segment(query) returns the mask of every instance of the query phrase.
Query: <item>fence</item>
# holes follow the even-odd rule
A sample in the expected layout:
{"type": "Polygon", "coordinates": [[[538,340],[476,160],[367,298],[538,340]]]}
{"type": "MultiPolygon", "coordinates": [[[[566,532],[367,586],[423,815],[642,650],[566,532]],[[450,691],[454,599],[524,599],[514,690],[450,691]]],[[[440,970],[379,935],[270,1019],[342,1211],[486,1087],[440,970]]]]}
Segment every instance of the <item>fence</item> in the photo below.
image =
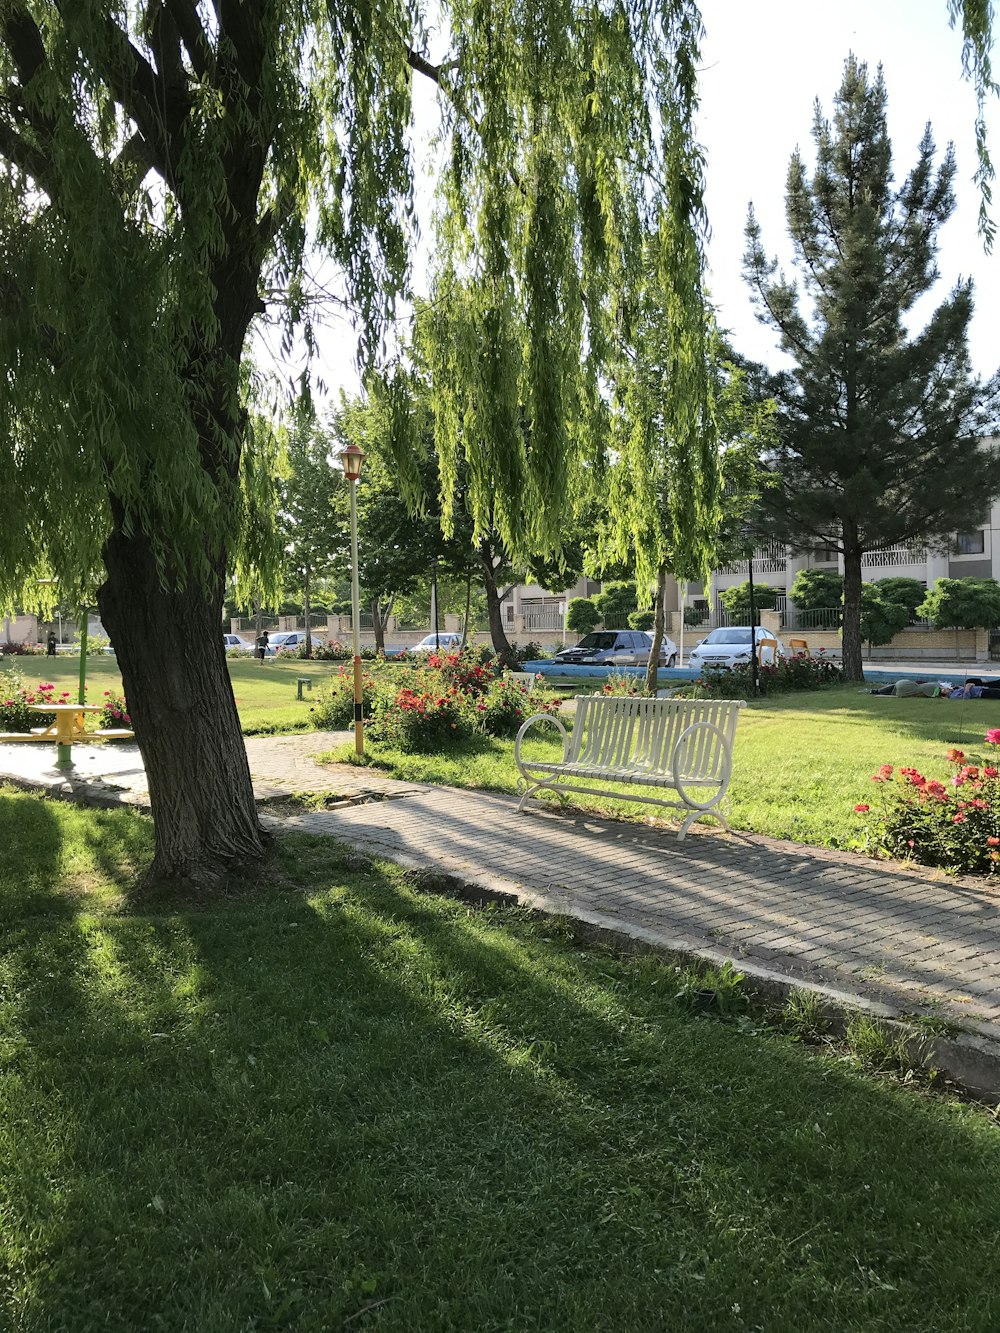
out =
{"type": "MultiPolygon", "coordinates": [[[[787,550],[783,544],[776,542],[769,542],[755,549],[753,555],[753,574],[786,573],[787,561],[787,550]]],[[[719,572],[725,575],[747,575],[748,560],[743,560],[724,566],[719,572]]]]}
{"type": "Polygon", "coordinates": [[[559,612],[558,607],[534,606],[523,604],[522,608],[523,626],[525,632],[560,632],[563,627],[563,618],[559,612]]]}
{"type": "Polygon", "coordinates": [[[807,610],[801,610],[786,605],[782,610],[782,629],[795,630],[836,630],[841,626],[842,608],[815,608],[807,610]]]}
{"type": "Polygon", "coordinates": [[[895,546],[867,552],[862,557],[862,567],[867,568],[882,568],[925,564],[927,557],[926,549],[920,547],[895,546]]]}

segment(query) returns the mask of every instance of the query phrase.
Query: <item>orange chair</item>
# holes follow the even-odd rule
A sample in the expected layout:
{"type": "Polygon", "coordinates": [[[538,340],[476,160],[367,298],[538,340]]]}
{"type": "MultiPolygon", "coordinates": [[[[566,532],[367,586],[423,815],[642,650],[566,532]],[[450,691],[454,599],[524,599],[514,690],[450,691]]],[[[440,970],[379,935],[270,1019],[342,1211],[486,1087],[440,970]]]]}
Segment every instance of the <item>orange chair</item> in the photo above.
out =
{"type": "Polygon", "coordinates": [[[812,657],[806,640],[793,638],[788,641],[792,657],[800,656],[807,657],[812,657]]]}

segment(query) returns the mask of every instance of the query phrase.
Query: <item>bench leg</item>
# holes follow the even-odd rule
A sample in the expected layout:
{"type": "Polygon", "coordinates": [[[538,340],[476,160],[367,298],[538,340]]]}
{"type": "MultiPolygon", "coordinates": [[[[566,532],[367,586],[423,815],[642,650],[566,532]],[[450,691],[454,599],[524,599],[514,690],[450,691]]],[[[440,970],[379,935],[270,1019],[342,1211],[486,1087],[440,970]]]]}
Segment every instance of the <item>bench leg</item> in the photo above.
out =
{"type": "Polygon", "coordinates": [[[697,819],[703,816],[710,816],[716,818],[720,823],[725,831],[731,832],[730,826],[724,815],[717,809],[697,809],[690,812],[683,820],[677,836],[677,841],[683,841],[689,829],[697,819]]]}

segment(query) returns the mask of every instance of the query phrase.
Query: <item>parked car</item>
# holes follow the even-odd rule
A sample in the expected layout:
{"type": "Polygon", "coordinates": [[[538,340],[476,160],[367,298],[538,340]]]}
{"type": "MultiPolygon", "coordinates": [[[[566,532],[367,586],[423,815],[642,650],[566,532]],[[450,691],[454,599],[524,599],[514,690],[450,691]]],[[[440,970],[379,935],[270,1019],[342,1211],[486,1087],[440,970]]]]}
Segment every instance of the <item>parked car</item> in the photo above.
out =
{"type": "MultiPolygon", "coordinates": [[[[751,629],[747,627],[722,627],[712,630],[707,637],[699,641],[689,654],[689,666],[696,668],[707,666],[731,666],[749,662],[751,651],[751,629]]],[[[775,635],[761,626],[756,626],[755,636],[759,646],[763,640],[765,645],[758,648],[758,661],[763,664],[772,664],[775,658],[773,644],[777,642],[777,657],[782,658],[786,656],[785,647],[775,635]]]]}
{"type": "Polygon", "coordinates": [[[443,651],[448,653],[460,651],[462,643],[462,635],[458,633],[447,632],[441,632],[436,636],[432,632],[412,648],[412,652],[417,653],[435,653],[443,651]]]}
{"type": "Polygon", "coordinates": [[[253,651],[253,644],[249,641],[236,634],[224,633],[222,637],[225,651],[234,650],[244,651],[249,653],[253,651]]]}
{"type": "MultiPolygon", "coordinates": [[[[600,630],[586,635],[574,648],[564,649],[556,654],[555,661],[568,665],[626,665],[643,666],[647,664],[652,646],[652,635],[646,631],[626,630],[600,630]]],[[[660,665],[670,667],[676,665],[677,647],[671,639],[663,637],[660,650],[660,665]]]]}
{"type": "MultiPolygon", "coordinates": [[[[280,652],[296,652],[305,644],[305,631],[284,631],[276,633],[269,633],[269,643],[268,656],[274,655],[280,652]]],[[[312,642],[317,643],[315,634],[312,642]]]]}

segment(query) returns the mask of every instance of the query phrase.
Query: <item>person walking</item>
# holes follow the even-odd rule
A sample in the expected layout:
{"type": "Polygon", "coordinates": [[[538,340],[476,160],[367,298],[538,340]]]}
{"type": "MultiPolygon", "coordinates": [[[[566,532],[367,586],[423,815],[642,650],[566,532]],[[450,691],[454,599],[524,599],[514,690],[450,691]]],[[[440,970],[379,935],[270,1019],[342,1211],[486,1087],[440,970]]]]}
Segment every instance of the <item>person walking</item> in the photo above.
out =
{"type": "Polygon", "coordinates": [[[50,629],[47,635],[47,656],[56,656],[57,648],[57,637],[54,629],[50,629]]]}
{"type": "Polygon", "coordinates": [[[268,631],[264,628],[257,637],[256,642],[256,652],[259,662],[264,662],[269,645],[269,636],[268,631]]]}

